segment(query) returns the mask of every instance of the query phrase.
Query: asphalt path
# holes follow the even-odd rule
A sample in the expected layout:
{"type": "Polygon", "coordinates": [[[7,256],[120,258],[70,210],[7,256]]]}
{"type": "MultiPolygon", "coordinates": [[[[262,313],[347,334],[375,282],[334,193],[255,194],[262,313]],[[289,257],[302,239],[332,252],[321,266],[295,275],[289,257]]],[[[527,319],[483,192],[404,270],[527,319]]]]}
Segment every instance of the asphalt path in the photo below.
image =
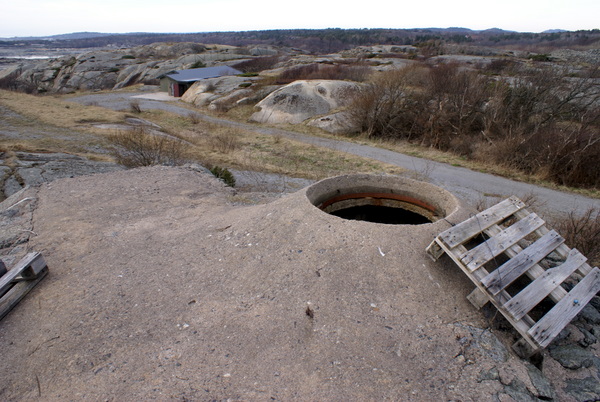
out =
{"type": "Polygon", "coordinates": [[[129,93],[114,92],[94,94],[71,98],[70,101],[85,104],[92,104],[116,110],[129,110],[134,99],[143,110],[154,109],[163,110],[185,116],[195,113],[202,119],[215,124],[233,127],[268,135],[277,135],[298,141],[373,159],[410,170],[417,179],[426,180],[446,189],[472,205],[483,199],[490,205],[513,194],[524,199],[535,195],[541,209],[553,215],[557,215],[574,211],[584,211],[592,207],[600,208],[600,200],[566,192],[546,188],[464,168],[411,156],[380,148],[339,140],[311,136],[286,130],[232,121],[205,115],[177,105],[180,101],[175,98],[168,102],[151,99],[156,97],[147,92],[129,93]]]}

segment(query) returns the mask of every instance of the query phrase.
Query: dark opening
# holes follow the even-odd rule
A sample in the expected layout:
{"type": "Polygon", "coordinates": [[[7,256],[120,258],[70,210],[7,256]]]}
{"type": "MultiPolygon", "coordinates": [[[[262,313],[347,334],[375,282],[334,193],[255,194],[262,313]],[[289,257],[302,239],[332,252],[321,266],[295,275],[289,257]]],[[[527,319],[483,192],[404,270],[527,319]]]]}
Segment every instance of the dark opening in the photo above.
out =
{"type": "Polygon", "coordinates": [[[404,224],[417,225],[431,223],[429,219],[417,213],[401,208],[384,206],[368,205],[364,205],[360,206],[355,206],[334,211],[331,214],[345,219],[365,221],[374,223],[391,224],[404,224]]]}

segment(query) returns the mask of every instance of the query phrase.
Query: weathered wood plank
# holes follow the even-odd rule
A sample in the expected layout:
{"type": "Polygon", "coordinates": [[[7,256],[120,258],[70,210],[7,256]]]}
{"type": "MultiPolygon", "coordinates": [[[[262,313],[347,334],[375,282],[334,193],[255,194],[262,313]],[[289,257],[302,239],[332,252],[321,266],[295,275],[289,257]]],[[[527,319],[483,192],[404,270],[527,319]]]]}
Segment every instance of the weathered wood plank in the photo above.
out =
{"type": "Polygon", "coordinates": [[[583,308],[600,289],[600,269],[594,267],[591,272],[587,275],[558,303],[540,320],[529,330],[529,334],[538,342],[541,347],[546,347],[560,332],[583,308]]]}
{"type": "Polygon", "coordinates": [[[518,221],[514,224],[500,232],[483,243],[472,249],[460,257],[466,267],[473,271],[480,267],[497,256],[544,224],[544,222],[537,214],[532,213],[526,218],[518,221]]]}
{"type": "Polygon", "coordinates": [[[437,261],[444,253],[444,251],[438,243],[438,239],[435,239],[426,249],[427,254],[428,254],[433,261],[437,261]]]}
{"type": "Polygon", "coordinates": [[[27,280],[36,278],[41,271],[46,265],[45,261],[40,253],[35,252],[33,253],[29,253],[19,261],[16,265],[0,278],[0,295],[6,293],[10,287],[12,282],[14,282],[19,275],[27,280]]]}
{"type": "Polygon", "coordinates": [[[523,338],[512,344],[512,348],[521,358],[526,359],[530,358],[534,353],[538,352],[540,348],[537,344],[532,344],[527,338],[523,338]]]}
{"type": "MultiPolygon", "coordinates": [[[[571,249],[567,245],[563,243],[554,251],[565,260],[567,258],[571,249]]],[[[586,263],[578,268],[578,271],[583,277],[591,272],[592,268],[589,264],[586,263]]],[[[544,235],[550,231],[546,226],[542,226],[534,232],[540,237],[544,235]]],[[[519,218],[524,218],[528,214],[526,208],[515,213],[514,215],[519,218]],[[523,213],[527,212],[526,214],[523,213]]]]}
{"type": "MultiPolygon", "coordinates": [[[[462,254],[468,250],[464,246],[460,245],[450,250],[444,243],[439,243],[441,248],[446,252],[457,265],[467,276],[482,292],[486,292],[481,285],[481,279],[490,274],[483,268],[472,272],[465,267],[460,260],[457,255],[462,254]]],[[[506,316],[507,319],[513,326],[533,347],[535,343],[528,332],[531,327],[535,325],[535,321],[526,314],[521,320],[515,320],[510,316],[506,316]]],[[[489,299],[500,312],[501,308],[511,297],[505,290],[494,296],[489,299]]]]}
{"type": "Polygon", "coordinates": [[[549,269],[510,300],[504,306],[508,313],[518,320],[530,311],[547,296],[567,278],[580,266],[587,261],[587,258],[581,254],[578,250],[573,249],[567,259],[567,261],[559,266],[549,269]]]}
{"type": "Polygon", "coordinates": [[[520,209],[524,208],[525,204],[516,197],[511,197],[503,201],[449,229],[441,233],[438,238],[444,242],[449,248],[453,248],[469,240],[491,226],[500,222],[520,209]]]}
{"type": "Polygon", "coordinates": [[[467,298],[471,303],[471,304],[479,310],[480,309],[487,304],[490,300],[486,293],[485,293],[480,289],[478,287],[474,287],[476,288],[467,296],[467,298]]]}
{"type": "Polygon", "coordinates": [[[565,241],[556,231],[551,231],[539,239],[505,263],[496,270],[492,272],[482,280],[482,284],[487,287],[490,293],[494,295],[503,290],[532,267],[538,263],[549,254],[557,247],[565,241]]]}
{"type": "MultiPolygon", "coordinates": [[[[545,273],[545,269],[540,266],[541,265],[536,264],[527,271],[526,275],[533,280],[545,273]]],[[[507,249],[504,254],[511,258],[515,257],[524,250],[517,243],[507,249]]],[[[560,301],[567,293],[562,287],[557,287],[550,295],[551,299],[556,302],[560,301]]],[[[484,231],[489,236],[493,236],[501,232],[501,228],[495,225],[484,231]]],[[[566,247],[563,242],[555,251],[556,251],[563,247],[566,247]]],[[[546,229],[543,225],[542,227],[536,231],[536,233],[542,229],[546,229]]],[[[525,216],[529,215],[529,211],[525,216]]],[[[549,232],[547,229],[545,233],[549,232]]],[[[567,253],[564,258],[569,254],[567,253]]]]}
{"type": "Polygon", "coordinates": [[[48,272],[48,268],[46,267],[39,271],[36,278],[31,280],[17,283],[0,298],[0,321],[14,308],[27,293],[41,281],[48,272]]]}

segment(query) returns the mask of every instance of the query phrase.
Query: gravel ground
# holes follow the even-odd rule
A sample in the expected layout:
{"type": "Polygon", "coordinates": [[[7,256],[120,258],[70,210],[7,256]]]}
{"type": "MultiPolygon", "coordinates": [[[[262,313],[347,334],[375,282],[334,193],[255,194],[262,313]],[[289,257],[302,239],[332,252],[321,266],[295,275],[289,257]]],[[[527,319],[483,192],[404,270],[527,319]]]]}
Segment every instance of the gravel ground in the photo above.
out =
{"type": "MultiPolygon", "coordinates": [[[[558,215],[572,211],[582,211],[592,207],[600,208],[600,200],[520,182],[447,164],[426,160],[379,148],[344,141],[314,137],[280,129],[235,122],[198,113],[201,118],[216,124],[227,125],[268,135],[279,135],[302,142],[337,150],[395,165],[412,171],[411,175],[422,180],[427,180],[450,191],[470,204],[474,204],[483,199],[490,205],[511,195],[526,198],[530,195],[536,196],[547,215],[558,215]]],[[[149,87],[146,92],[136,93],[111,93],[95,94],[72,98],[72,102],[91,103],[117,110],[129,109],[132,96],[148,94],[157,87],[149,87]]],[[[159,109],[186,116],[190,113],[189,109],[178,106],[176,102],[165,102],[136,98],[142,109],[159,109]]]]}

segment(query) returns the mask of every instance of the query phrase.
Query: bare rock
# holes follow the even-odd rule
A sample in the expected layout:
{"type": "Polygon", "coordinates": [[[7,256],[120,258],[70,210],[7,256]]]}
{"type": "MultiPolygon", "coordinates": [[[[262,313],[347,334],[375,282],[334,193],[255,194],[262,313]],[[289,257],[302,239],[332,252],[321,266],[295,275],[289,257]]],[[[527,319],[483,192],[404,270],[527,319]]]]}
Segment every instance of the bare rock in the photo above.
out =
{"type": "Polygon", "coordinates": [[[525,384],[516,379],[508,385],[504,386],[504,393],[510,396],[514,401],[519,402],[537,402],[538,398],[534,397],[528,390],[525,384]]]}
{"type": "Polygon", "coordinates": [[[554,390],[549,381],[539,369],[532,364],[526,363],[526,365],[531,382],[536,391],[536,397],[543,400],[551,400],[555,398],[555,394],[554,390]]]}
{"type": "Polygon", "coordinates": [[[185,102],[191,103],[197,106],[205,106],[214,102],[218,103],[220,98],[224,98],[222,102],[234,103],[238,100],[247,97],[251,95],[253,91],[241,89],[240,84],[250,83],[256,78],[250,77],[226,76],[224,77],[205,79],[194,83],[184,94],[181,99],[185,102]]]}
{"type": "Polygon", "coordinates": [[[4,184],[2,189],[5,197],[9,197],[23,189],[23,187],[19,181],[13,176],[9,176],[9,177],[5,179],[4,184]]]}
{"type": "Polygon", "coordinates": [[[593,365],[595,359],[598,359],[593,353],[575,344],[564,345],[558,346],[549,350],[551,356],[560,363],[563,367],[574,370],[584,367],[589,367],[593,365]]]}
{"type": "Polygon", "coordinates": [[[0,203],[0,254],[4,263],[9,266],[12,265],[26,253],[26,247],[23,247],[33,233],[32,216],[34,210],[36,206],[37,200],[36,190],[28,187],[17,192],[0,203]]]}
{"type": "Polygon", "coordinates": [[[587,377],[583,379],[569,379],[565,381],[567,385],[564,390],[578,401],[582,402],[587,401],[596,401],[600,400],[600,382],[596,379],[592,377],[587,377]]]}
{"type": "Polygon", "coordinates": [[[320,128],[328,132],[336,134],[342,134],[358,132],[360,130],[355,126],[353,125],[345,112],[337,112],[324,116],[318,117],[310,121],[308,125],[320,128]]]}
{"type": "Polygon", "coordinates": [[[596,325],[600,324],[600,312],[595,308],[592,305],[588,304],[581,311],[578,316],[579,317],[588,322],[591,324],[596,325]]]}
{"type": "Polygon", "coordinates": [[[466,342],[464,348],[468,355],[471,350],[478,352],[483,352],[497,362],[507,362],[509,355],[507,350],[500,340],[489,330],[483,329],[468,325],[456,324],[456,326],[468,330],[472,337],[472,341],[466,342]]]}
{"type": "Polygon", "coordinates": [[[14,162],[17,166],[14,171],[3,165],[4,178],[3,189],[4,197],[8,197],[18,192],[25,186],[29,186],[33,187],[62,178],[66,178],[85,175],[110,172],[123,169],[125,168],[115,163],[107,162],[93,161],[74,155],[62,153],[36,153],[16,152],[14,162]]]}
{"type": "Polygon", "coordinates": [[[299,124],[312,117],[327,114],[333,110],[348,104],[359,87],[357,83],[345,81],[327,80],[314,80],[310,81],[295,81],[272,93],[257,104],[258,111],[251,116],[251,120],[261,123],[274,124],[286,123],[293,124],[299,124]]]}

